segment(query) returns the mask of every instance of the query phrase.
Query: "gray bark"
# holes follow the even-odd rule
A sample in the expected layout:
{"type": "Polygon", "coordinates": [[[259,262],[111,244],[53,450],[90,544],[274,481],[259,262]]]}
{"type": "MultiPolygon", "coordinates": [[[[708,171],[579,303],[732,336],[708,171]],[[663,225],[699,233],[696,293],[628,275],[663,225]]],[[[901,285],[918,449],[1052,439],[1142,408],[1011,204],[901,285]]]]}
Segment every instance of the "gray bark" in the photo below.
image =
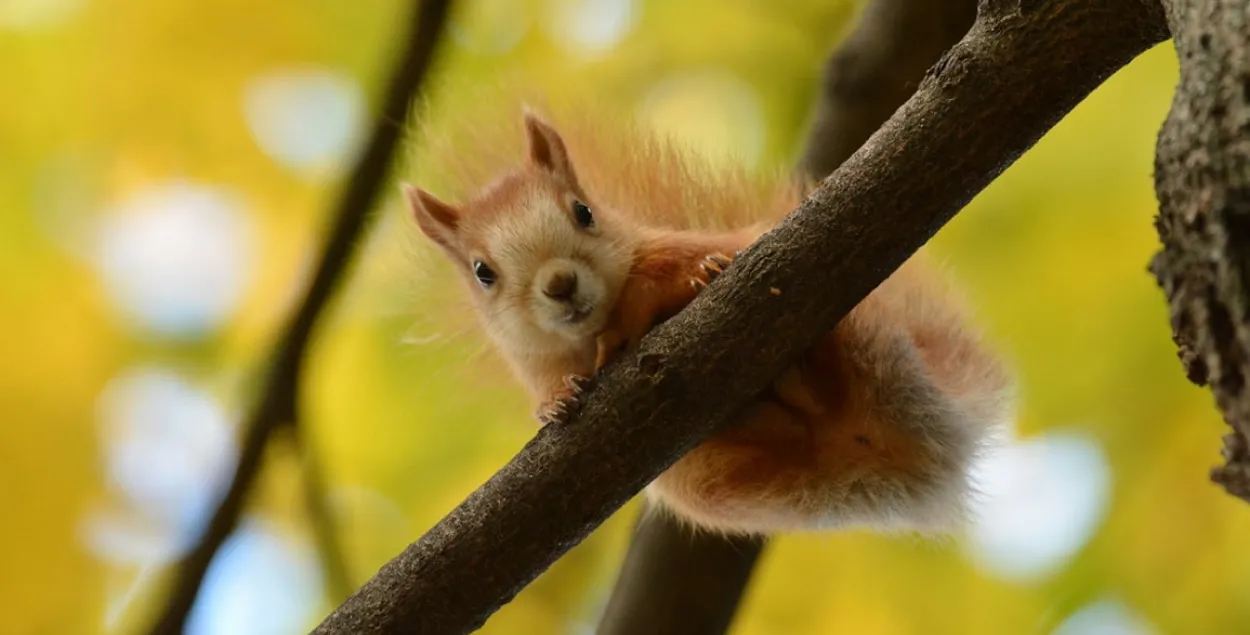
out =
{"type": "Polygon", "coordinates": [[[1250,371],[1250,329],[1247,284],[1250,279],[1250,32],[1250,4],[1242,0],[1169,0],[1167,17],[1180,63],[1180,77],[1171,110],[1158,137],[1155,176],[1160,212],[1156,223],[1163,246],[1150,265],[1170,301],[1172,326],[1188,376],[1198,384],[1210,384],[1217,405],[1232,430],[1225,438],[1224,465],[1213,470],[1210,476],[1232,494],[1250,502],[1250,389],[1246,386],[1250,371]]]}

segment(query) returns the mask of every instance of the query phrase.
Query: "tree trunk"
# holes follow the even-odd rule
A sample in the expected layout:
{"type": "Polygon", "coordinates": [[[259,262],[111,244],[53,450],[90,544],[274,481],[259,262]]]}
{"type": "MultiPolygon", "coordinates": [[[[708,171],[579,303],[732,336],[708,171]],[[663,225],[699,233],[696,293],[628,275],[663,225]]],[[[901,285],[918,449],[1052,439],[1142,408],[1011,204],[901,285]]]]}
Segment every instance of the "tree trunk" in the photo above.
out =
{"type": "Polygon", "coordinates": [[[1212,478],[1230,493],[1250,502],[1250,390],[1246,384],[1250,374],[1250,325],[1247,320],[1250,267],[1250,45],[1250,3],[1243,0],[1169,0],[1167,4],[1167,17],[1180,63],[1180,80],[1169,115],[1158,137],[1155,181],[1160,210],[1156,225],[1164,247],[1150,264],[1169,300],[1174,334],[1189,378],[1199,384],[1210,384],[1216,403],[1233,431],[1225,437],[1225,465],[1212,471],[1212,478]]]}

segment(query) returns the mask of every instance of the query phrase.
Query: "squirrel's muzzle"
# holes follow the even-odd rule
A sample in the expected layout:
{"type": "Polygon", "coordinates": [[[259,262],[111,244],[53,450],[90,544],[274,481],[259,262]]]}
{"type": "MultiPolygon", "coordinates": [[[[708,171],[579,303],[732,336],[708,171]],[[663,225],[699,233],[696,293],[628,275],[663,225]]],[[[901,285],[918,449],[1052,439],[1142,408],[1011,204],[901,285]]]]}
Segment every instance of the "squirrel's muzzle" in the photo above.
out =
{"type": "Polygon", "coordinates": [[[568,302],[573,298],[577,290],[577,276],[575,272],[571,271],[559,271],[551,274],[544,283],[543,288],[543,294],[554,300],[561,302],[568,302]]]}

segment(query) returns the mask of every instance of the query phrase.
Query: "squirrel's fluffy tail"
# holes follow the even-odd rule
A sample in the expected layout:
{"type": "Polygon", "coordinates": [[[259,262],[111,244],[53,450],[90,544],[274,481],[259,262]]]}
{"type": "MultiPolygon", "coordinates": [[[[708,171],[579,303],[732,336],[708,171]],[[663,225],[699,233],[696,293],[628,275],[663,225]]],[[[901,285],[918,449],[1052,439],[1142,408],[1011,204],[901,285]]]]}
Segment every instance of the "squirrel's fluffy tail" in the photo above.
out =
{"type": "Polygon", "coordinates": [[[678,514],[707,529],[756,533],[864,526],[887,530],[916,530],[926,533],[951,530],[964,518],[971,465],[991,429],[1010,416],[1012,382],[1005,369],[969,328],[958,302],[916,260],[909,261],[858,306],[765,395],[750,406],[739,421],[686,455],[655,482],[648,492],[678,514]]]}

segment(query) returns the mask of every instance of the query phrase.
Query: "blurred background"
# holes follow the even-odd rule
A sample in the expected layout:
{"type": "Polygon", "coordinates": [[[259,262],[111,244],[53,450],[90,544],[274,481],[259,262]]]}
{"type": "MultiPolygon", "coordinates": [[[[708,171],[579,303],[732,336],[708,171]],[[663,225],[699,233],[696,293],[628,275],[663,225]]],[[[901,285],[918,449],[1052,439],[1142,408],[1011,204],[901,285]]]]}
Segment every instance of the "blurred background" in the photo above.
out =
{"type": "MultiPolygon", "coordinates": [[[[171,563],[194,541],[236,459],[241,418],[255,398],[257,372],[308,277],[332,204],[366,136],[412,5],[402,0],[330,1],[0,0],[0,431],[0,633],[132,633],[158,609],[171,563]]],[[[1177,70],[1170,43],[1150,51],[1110,80],[941,232],[933,243],[1020,374],[1024,399],[1011,442],[983,466],[984,499],[969,535],[939,542],[856,533],[782,537],[771,546],[737,617],[736,635],[855,633],[862,635],[1048,633],[1067,635],[1219,634],[1241,632],[1250,617],[1250,512],[1207,481],[1224,430],[1209,393],[1188,384],[1173,351],[1164,298],[1144,268],[1156,247],[1151,171],[1154,139],[1169,104],[1177,70]]],[[[519,76],[532,87],[573,87],[622,105],[709,152],[728,153],[761,168],[790,166],[797,158],[823,60],[849,27],[861,4],[843,0],[467,0],[459,3],[432,84],[430,130],[466,96],[454,87],[519,76]]],[[[417,249],[395,187],[390,187],[355,268],[318,330],[302,395],[303,423],[324,470],[331,505],[356,585],[438,520],[517,451],[534,431],[525,397],[510,382],[477,382],[463,370],[476,345],[414,338],[413,322],[428,308],[407,255],[417,249]]],[[[334,606],[304,509],[297,454],[276,443],[241,526],[212,564],[187,630],[197,635],[277,635],[306,632],[334,606]]],[[[613,580],[638,508],[635,501],[490,619],[482,633],[590,633],[613,580]]]]}

